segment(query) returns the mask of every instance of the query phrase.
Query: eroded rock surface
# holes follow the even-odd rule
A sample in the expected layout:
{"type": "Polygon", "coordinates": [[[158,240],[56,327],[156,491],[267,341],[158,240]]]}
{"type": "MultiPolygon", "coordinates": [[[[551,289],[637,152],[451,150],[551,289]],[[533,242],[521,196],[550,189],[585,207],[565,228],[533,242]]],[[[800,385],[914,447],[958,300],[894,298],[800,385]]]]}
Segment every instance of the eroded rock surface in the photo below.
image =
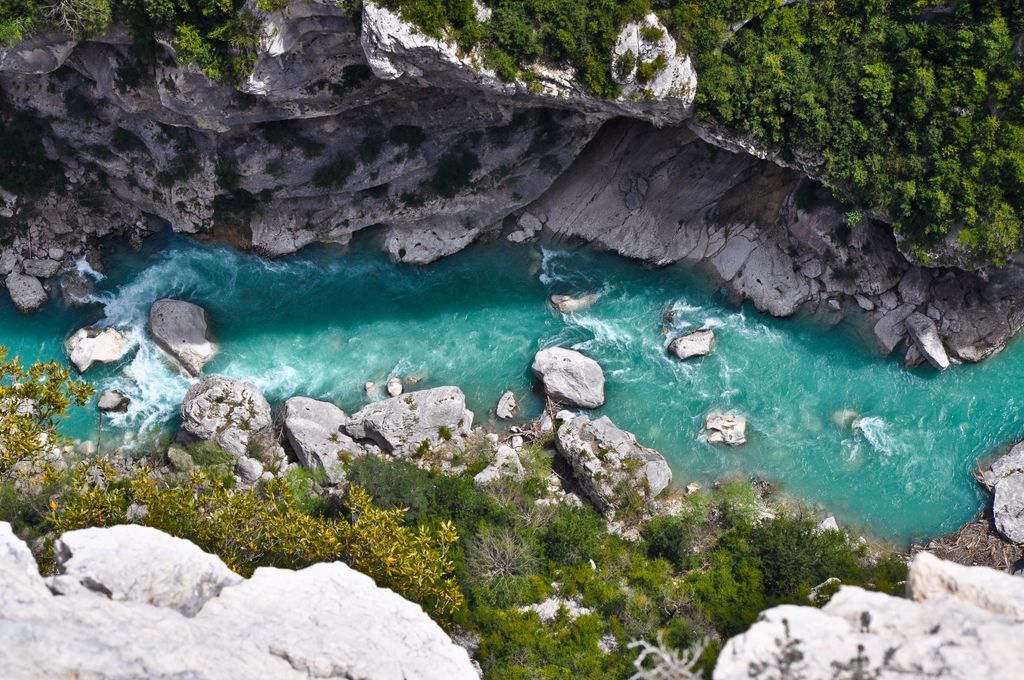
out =
{"type": "Polygon", "coordinates": [[[6,677],[103,677],[276,678],[322,678],[382,680],[476,680],[476,674],[468,656],[419,607],[339,562],[320,564],[298,571],[260,567],[249,580],[233,575],[217,557],[203,553],[195,546],[152,529],[119,527],[71,532],[62,537],[66,574],[44,580],[27,546],[13,535],[8,524],[0,522],[0,634],[5,642],[0,648],[0,664],[6,677]]]}
{"type": "Polygon", "coordinates": [[[584,415],[576,415],[563,410],[557,416],[562,422],[556,433],[555,442],[557,450],[571,466],[576,480],[585,494],[601,512],[610,515],[628,505],[632,494],[636,494],[648,504],[672,482],[671,471],[664,457],[657,451],[640,445],[633,434],[620,429],[606,416],[593,420],[584,415]]]}
{"type": "Polygon", "coordinates": [[[993,494],[993,513],[996,530],[1013,543],[1024,543],[1024,441],[1011,448],[1009,452],[992,463],[989,469],[983,473],[982,479],[984,484],[993,494]]]}
{"type": "Polygon", "coordinates": [[[822,608],[785,605],[766,610],[749,630],[725,643],[713,674],[716,680],[793,677],[822,678],[864,676],[881,680],[912,677],[973,678],[1016,678],[1024,661],[1024,649],[1016,642],[1024,625],[1024,580],[983,567],[963,567],[920,553],[909,568],[908,600],[845,586],[822,608]]]}
{"type": "Polygon", "coordinates": [[[128,339],[116,329],[88,327],[80,329],[71,335],[65,342],[65,350],[70,360],[81,373],[86,372],[95,363],[105,364],[115,362],[122,358],[128,349],[129,343],[128,339]]]}
{"type": "Polygon", "coordinates": [[[213,442],[236,457],[257,457],[268,463],[280,462],[284,454],[273,438],[270,404],[255,385],[220,375],[207,375],[189,388],[180,409],[183,433],[189,438],[213,442]]]}
{"type": "Polygon", "coordinates": [[[49,296],[38,279],[28,275],[12,272],[5,278],[5,284],[15,307],[22,313],[32,313],[47,302],[49,296]]]}
{"type": "Polygon", "coordinates": [[[348,420],[345,413],[333,404],[304,397],[292,397],[285,402],[283,413],[284,433],[291,448],[302,466],[308,469],[322,470],[332,482],[345,481],[344,464],[346,458],[356,458],[365,454],[365,450],[342,430],[348,420]]]}
{"type": "Polygon", "coordinates": [[[368,405],[350,417],[344,428],[346,433],[356,440],[371,442],[390,454],[411,456],[423,442],[433,445],[460,436],[468,435],[472,427],[474,414],[466,408],[465,396],[459,387],[447,386],[411,392],[368,405]]]}

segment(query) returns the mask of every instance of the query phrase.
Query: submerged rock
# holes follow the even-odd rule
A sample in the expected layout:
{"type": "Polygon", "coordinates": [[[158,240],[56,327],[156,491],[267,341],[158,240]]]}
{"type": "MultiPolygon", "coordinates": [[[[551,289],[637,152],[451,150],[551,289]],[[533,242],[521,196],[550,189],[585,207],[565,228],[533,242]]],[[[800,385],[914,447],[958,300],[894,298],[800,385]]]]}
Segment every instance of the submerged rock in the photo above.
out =
{"type": "Polygon", "coordinates": [[[48,296],[41,283],[38,279],[32,276],[12,272],[5,278],[5,283],[13,303],[18,310],[23,313],[31,313],[36,311],[48,300],[48,296]]]}
{"type": "Polygon", "coordinates": [[[1024,620],[1024,580],[983,567],[962,567],[921,552],[911,564],[908,580],[908,600],[854,587],[842,587],[823,608],[785,605],[766,610],[748,631],[729,640],[723,648],[712,676],[717,680],[736,680],[757,677],[834,678],[839,669],[857,669],[877,678],[936,677],[964,679],[1017,677],[1024,661],[1024,649],[1017,643],[1024,620]]]}
{"type": "Polygon", "coordinates": [[[208,320],[206,311],[197,305],[179,300],[164,299],[156,301],[151,308],[149,318],[149,327],[156,344],[185,372],[195,378],[200,374],[205,363],[211,359],[216,350],[208,335],[208,320]]]}
{"type": "Polygon", "coordinates": [[[270,405],[257,387],[253,384],[214,374],[205,376],[189,388],[180,409],[183,432],[195,439],[213,442],[236,457],[242,457],[255,453],[270,460],[284,458],[278,454],[279,446],[273,442],[271,412],[270,405]]]}
{"type": "Polygon", "coordinates": [[[100,411],[111,412],[126,412],[131,401],[129,398],[120,392],[113,390],[107,390],[100,394],[97,403],[97,407],[100,411]]]}
{"type": "Polygon", "coordinates": [[[1019,544],[1024,542],[1024,441],[1013,446],[1009,452],[992,463],[989,469],[983,473],[982,480],[985,485],[993,494],[993,512],[996,529],[1011,542],[1019,544]]]}
{"type": "Polygon", "coordinates": [[[713,330],[707,329],[701,329],[688,334],[677,337],[671,341],[668,347],[668,351],[680,359],[685,360],[697,356],[708,356],[714,348],[716,339],[713,330]]]}
{"type": "Polygon", "coordinates": [[[0,525],[0,635],[6,643],[0,647],[0,666],[10,678],[58,677],[271,678],[362,678],[366,680],[477,680],[466,650],[459,647],[417,606],[340,562],[317,564],[300,571],[261,567],[247,580],[234,575],[217,557],[203,552],[192,544],[147,527],[125,526],[69,532],[59,539],[57,557],[65,573],[50,580],[42,577],[29,549],[5,523],[0,525]]]}
{"type": "Polygon", "coordinates": [[[496,416],[500,419],[512,419],[518,406],[514,393],[510,390],[502,394],[498,402],[496,409],[496,416]]]}
{"type": "Polygon", "coordinates": [[[345,432],[357,441],[367,440],[379,446],[387,453],[397,455],[411,455],[424,442],[433,445],[456,436],[466,436],[471,431],[474,414],[466,408],[464,393],[458,387],[447,386],[411,392],[368,405],[350,417],[344,427],[345,432]]]}
{"type": "Polygon", "coordinates": [[[584,310],[590,307],[600,299],[600,294],[593,293],[574,297],[574,296],[558,294],[550,296],[549,300],[551,304],[555,309],[564,314],[569,314],[584,310]]]}
{"type": "Polygon", "coordinates": [[[576,351],[559,347],[553,347],[538,351],[532,365],[532,371],[541,382],[546,395],[560,403],[581,408],[596,408],[603,405],[605,379],[603,371],[597,362],[576,351]]]}
{"type": "Polygon", "coordinates": [[[620,429],[606,416],[591,421],[586,415],[574,415],[566,410],[556,416],[563,422],[556,433],[555,442],[558,451],[570,465],[583,492],[603,514],[612,515],[630,500],[625,496],[635,490],[648,504],[671,483],[672,473],[665,459],[659,452],[640,445],[633,434],[620,429]]]}
{"type": "Polygon", "coordinates": [[[915,312],[907,317],[904,322],[909,335],[918,353],[936,369],[941,371],[949,367],[950,362],[934,321],[925,315],[915,312]]]}
{"type": "Polygon", "coordinates": [[[85,373],[94,363],[112,363],[122,358],[128,349],[129,342],[127,338],[114,328],[106,328],[87,327],[78,330],[65,341],[64,348],[70,360],[81,373],[85,373]]]}
{"type": "Polygon", "coordinates": [[[747,422],[742,415],[713,412],[706,417],[704,429],[709,443],[716,444],[726,444],[732,446],[737,446],[747,443],[745,435],[747,422]]]}
{"type": "Polygon", "coordinates": [[[283,416],[285,437],[302,466],[311,470],[322,470],[334,484],[345,480],[344,462],[346,458],[357,458],[365,455],[365,450],[342,430],[347,421],[347,416],[342,410],[333,404],[304,397],[293,397],[285,402],[283,416]]]}

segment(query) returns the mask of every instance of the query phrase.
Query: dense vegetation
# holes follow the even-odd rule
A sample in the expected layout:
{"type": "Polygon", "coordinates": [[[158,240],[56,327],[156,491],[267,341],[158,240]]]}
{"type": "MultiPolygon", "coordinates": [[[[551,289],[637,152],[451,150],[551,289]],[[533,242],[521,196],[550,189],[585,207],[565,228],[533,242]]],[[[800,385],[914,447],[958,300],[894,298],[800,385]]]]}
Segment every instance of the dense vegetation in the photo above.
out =
{"type": "MultiPolygon", "coordinates": [[[[320,561],[343,560],[426,608],[445,627],[472,643],[487,678],[606,678],[629,676],[636,653],[629,645],[634,640],[656,640],[681,648],[709,639],[701,664],[709,670],[724,639],[749,627],[761,609],[781,602],[822,603],[835,589],[811,590],[831,577],[891,592],[898,591],[906,569],[899,556],[875,557],[837,531],[816,533],[814,521],[796,510],[762,521],[763,502],[746,481],[729,482],[713,492],[687,495],[678,514],[653,520],[642,528],[641,540],[630,541],[609,532],[605,522],[593,509],[546,500],[553,453],[538,444],[523,448],[524,480],[502,480],[481,491],[470,476],[487,464],[490,449],[484,437],[473,437],[451,461],[466,468],[465,476],[449,476],[407,461],[368,457],[349,462],[347,484],[331,488],[323,477],[300,469],[250,488],[234,488],[233,457],[209,443],[181,447],[153,444],[139,461],[101,456],[78,460],[51,454],[51,446],[67,449],[57,425],[69,406],[82,403],[91,390],[56,363],[25,368],[0,356],[0,518],[44,552],[58,534],[81,527],[138,522],[187,538],[246,576],[259,566],[298,568],[320,561]],[[552,597],[562,598],[553,619],[544,621],[532,607],[552,597]],[[27,400],[38,404],[37,410],[23,408],[27,400]],[[572,616],[567,604],[581,608],[572,616]]],[[[428,446],[418,452],[420,465],[431,466],[445,454],[428,446]]]]}

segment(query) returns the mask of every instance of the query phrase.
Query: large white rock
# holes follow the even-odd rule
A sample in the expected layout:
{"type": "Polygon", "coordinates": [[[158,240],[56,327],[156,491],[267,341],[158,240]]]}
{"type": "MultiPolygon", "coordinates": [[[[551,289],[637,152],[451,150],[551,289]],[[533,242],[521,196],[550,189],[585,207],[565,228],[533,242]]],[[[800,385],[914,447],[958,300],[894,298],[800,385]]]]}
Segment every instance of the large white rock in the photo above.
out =
{"type": "Polygon", "coordinates": [[[459,647],[417,606],[339,562],[320,564],[298,571],[261,567],[248,581],[224,574],[217,558],[204,554],[154,530],[146,530],[144,545],[134,546],[122,529],[89,529],[88,540],[73,539],[79,547],[67,562],[91,587],[73,587],[71,574],[56,577],[52,583],[59,590],[63,583],[67,594],[52,594],[25,544],[12,535],[9,524],[0,523],[0,650],[0,664],[5,678],[133,678],[170,677],[202,679],[323,678],[381,680],[476,680],[477,676],[465,650],[459,647]],[[192,569],[231,580],[204,600],[192,617],[182,616],[177,607],[198,581],[192,569]],[[113,531],[120,537],[108,546],[102,534],[113,531]],[[116,589],[116,597],[102,593],[103,585],[116,589]],[[118,569],[138,569],[137,573],[118,573],[118,569]],[[128,555],[110,554],[109,546],[128,555]],[[155,549],[149,557],[142,548],[155,549]]]}
{"type": "Polygon", "coordinates": [[[934,677],[969,680],[1018,678],[1024,663],[1024,648],[1018,643],[1024,626],[1024,599],[1019,578],[983,567],[961,567],[921,553],[911,566],[907,588],[914,600],[898,598],[853,587],[843,587],[821,610],[812,607],[785,605],[766,610],[747,632],[729,640],[722,649],[713,675],[716,680],[759,678],[823,678],[846,677],[869,677],[881,680],[934,677]]]}
{"type": "Polygon", "coordinates": [[[586,415],[574,415],[566,410],[556,416],[562,422],[556,433],[555,443],[558,451],[572,467],[575,478],[584,493],[602,513],[610,515],[622,505],[624,490],[636,490],[649,503],[671,483],[672,473],[664,457],[657,451],[640,445],[633,434],[620,429],[606,416],[591,421],[586,415]]]}
{"type": "Polygon", "coordinates": [[[207,313],[203,308],[191,303],[172,299],[162,299],[154,303],[150,310],[149,325],[152,336],[159,347],[185,372],[194,377],[199,375],[205,363],[210,360],[216,351],[215,345],[209,340],[207,313]]]}
{"type": "Polygon", "coordinates": [[[479,487],[488,485],[504,477],[521,478],[526,473],[518,454],[514,448],[505,443],[497,447],[494,461],[483,470],[474,476],[474,484],[479,487]]]}
{"type": "Polygon", "coordinates": [[[54,553],[60,575],[55,579],[56,591],[67,593],[82,588],[100,593],[113,600],[140,602],[176,610],[187,616],[193,616],[210,599],[217,596],[223,588],[241,583],[242,579],[215,556],[204,552],[191,542],[168,535],[156,529],[135,525],[120,525],[107,528],[90,528],[68,532],[55,542],[54,553]]]}
{"type": "Polygon", "coordinates": [[[365,455],[365,450],[342,430],[347,421],[347,416],[342,410],[333,404],[304,397],[293,397],[285,402],[283,415],[285,436],[301,465],[306,468],[322,470],[332,482],[339,482],[345,479],[344,458],[357,458],[365,455]]]}
{"type": "Polygon", "coordinates": [[[128,339],[116,329],[106,328],[87,327],[78,330],[65,341],[65,350],[70,360],[80,372],[84,373],[95,363],[113,363],[122,358],[128,349],[129,343],[128,339]]]}
{"type": "Polygon", "coordinates": [[[23,313],[33,313],[48,300],[48,296],[41,283],[37,278],[12,271],[4,280],[12,301],[17,309],[23,313]]]}
{"type": "Polygon", "coordinates": [[[716,444],[726,444],[732,446],[738,446],[746,443],[746,433],[747,421],[742,415],[717,412],[707,414],[704,429],[709,443],[716,444]]]}
{"type": "Polygon", "coordinates": [[[540,350],[536,355],[532,365],[533,374],[542,382],[545,394],[560,403],[581,408],[596,408],[603,405],[605,379],[603,371],[597,362],[574,350],[558,347],[540,350]]]}
{"type": "Polygon", "coordinates": [[[983,482],[993,494],[993,512],[996,529],[1009,540],[1015,543],[1024,543],[1024,441],[1017,444],[1005,455],[996,460],[983,475],[983,482]]]}
{"type": "Polygon", "coordinates": [[[657,99],[674,98],[685,101],[692,101],[697,89],[697,75],[689,58],[678,51],[676,42],[662,24],[653,11],[638,22],[631,22],[622,28],[612,54],[613,63],[612,76],[622,88],[620,99],[633,99],[646,98],[657,99]],[[660,60],[664,66],[648,80],[643,80],[637,61],[651,66],[660,60]],[[622,65],[632,61],[628,69],[620,71],[616,62],[621,61],[622,65]]]}
{"type": "Polygon", "coordinates": [[[705,356],[711,353],[715,344],[715,335],[712,329],[702,329],[674,338],[669,344],[668,351],[682,360],[697,356],[705,356]]]}
{"type": "Polygon", "coordinates": [[[458,387],[446,386],[412,392],[368,405],[350,417],[344,429],[356,441],[368,440],[391,454],[410,455],[425,441],[434,445],[449,437],[469,435],[475,415],[466,406],[464,393],[458,387]]]}
{"type": "Polygon", "coordinates": [[[949,367],[950,362],[944,347],[935,322],[923,314],[916,312],[907,317],[904,322],[907,332],[919,353],[937,370],[944,370],[949,367]]]}
{"type": "Polygon", "coordinates": [[[500,396],[496,409],[496,416],[500,419],[512,419],[518,406],[514,393],[510,389],[500,396]]]}
{"type": "Polygon", "coordinates": [[[247,456],[250,452],[250,445],[264,445],[262,438],[270,432],[272,422],[270,405],[257,387],[253,384],[214,374],[205,376],[189,388],[181,406],[182,430],[194,439],[214,442],[237,457],[247,456]]]}

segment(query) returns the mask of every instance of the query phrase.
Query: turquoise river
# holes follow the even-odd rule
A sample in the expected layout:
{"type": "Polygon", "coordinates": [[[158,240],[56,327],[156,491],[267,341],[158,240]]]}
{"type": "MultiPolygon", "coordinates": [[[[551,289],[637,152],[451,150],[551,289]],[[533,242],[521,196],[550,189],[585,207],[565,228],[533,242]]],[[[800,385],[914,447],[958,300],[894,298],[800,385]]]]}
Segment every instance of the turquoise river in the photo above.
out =
{"type": "MultiPolygon", "coordinates": [[[[424,375],[423,385],[460,385],[481,423],[506,388],[525,398],[525,416],[538,414],[542,402],[531,390],[530,362],[537,349],[555,344],[577,348],[601,362],[608,378],[606,415],[669,458],[679,482],[709,481],[731,475],[758,475],[774,482],[784,491],[836,515],[840,522],[874,536],[905,541],[954,530],[977,513],[985,499],[970,476],[977,462],[1024,433],[1015,395],[1024,381],[1024,345],[1018,342],[981,365],[957,367],[944,373],[904,369],[896,358],[879,357],[868,334],[853,320],[829,329],[811,319],[773,320],[748,307],[737,308],[691,270],[678,267],[653,270],[618,257],[565,246],[480,245],[428,267],[397,266],[367,244],[344,250],[315,248],[276,262],[166,234],[150,240],[141,252],[112,251],[95,297],[105,305],[71,310],[55,301],[33,316],[18,315],[5,295],[0,302],[0,342],[24,360],[63,359],[62,340],[76,328],[93,323],[127,329],[135,347],[121,364],[92,369],[87,376],[101,389],[115,386],[133,399],[129,413],[106,422],[106,431],[163,433],[174,427],[177,408],[190,383],[170,370],[145,333],[149,305],[163,296],[190,300],[207,307],[220,352],[205,370],[256,382],[274,404],[298,393],[332,401],[351,413],[365,403],[362,383],[393,375],[424,375]],[[715,353],[686,364],[667,356],[662,317],[668,307],[677,311],[674,331],[712,326],[719,337],[715,353]],[[748,445],[722,449],[702,442],[700,432],[705,413],[715,409],[737,410],[749,419],[748,445]],[[546,302],[551,293],[600,291],[598,304],[575,315],[559,315],[546,302]]],[[[66,429],[73,437],[95,437],[96,410],[88,407],[74,412],[66,429]]]]}

